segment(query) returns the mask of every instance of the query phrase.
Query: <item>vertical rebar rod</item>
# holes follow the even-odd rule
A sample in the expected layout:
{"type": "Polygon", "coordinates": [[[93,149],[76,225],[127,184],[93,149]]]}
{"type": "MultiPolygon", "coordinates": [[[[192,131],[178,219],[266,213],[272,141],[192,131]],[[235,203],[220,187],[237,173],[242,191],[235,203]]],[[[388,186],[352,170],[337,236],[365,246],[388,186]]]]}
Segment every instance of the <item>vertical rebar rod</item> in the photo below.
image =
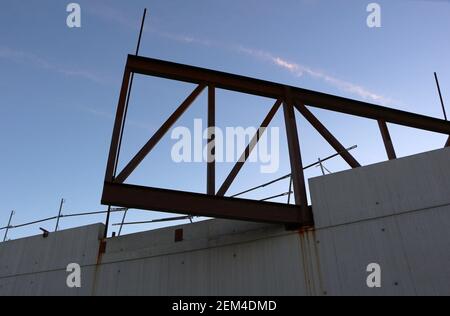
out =
{"type": "Polygon", "coordinates": [[[292,174],[289,179],[290,179],[289,184],[288,197],[288,201],[287,202],[289,206],[291,203],[292,188],[293,184],[293,181],[292,174]]]}
{"type": "Polygon", "coordinates": [[[318,162],[321,169],[322,174],[325,175],[326,175],[322,161],[320,158],[318,158],[318,162]]]}
{"type": "Polygon", "coordinates": [[[6,241],[9,230],[11,225],[12,219],[15,213],[14,209],[13,211],[11,211],[10,217],[6,229],[3,241],[4,242],[6,241]]]}
{"type": "Polygon", "coordinates": [[[435,79],[439,95],[443,112],[445,120],[449,121],[448,120],[447,115],[444,103],[443,97],[441,91],[439,82],[438,77],[436,72],[434,72],[435,79]]]}
{"type": "Polygon", "coordinates": [[[109,204],[107,211],[107,216],[105,225],[104,238],[106,239],[108,236],[108,230],[110,219],[111,210],[111,206],[109,204]]]}
{"type": "MultiPolygon", "coordinates": [[[[125,126],[125,122],[126,122],[129,105],[130,99],[134,78],[134,73],[131,74],[129,89],[128,90],[126,103],[124,112],[124,116],[119,141],[117,155],[115,168],[114,175],[115,176],[117,172],[118,165],[121,149],[125,126]]],[[[147,9],[144,9],[143,17],[141,23],[141,24],[136,51],[135,55],[138,56],[139,54],[142,36],[145,24],[146,15],[147,13],[147,9]]]]}
{"type": "Polygon", "coordinates": [[[60,220],[62,213],[63,205],[65,201],[64,198],[62,198],[60,204],[58,215],[55,228],[55,232],[57,232],[59,227],[60,220]]]}
{"type": "MultiPolygon", "coordinates": [[[[126,103],[124,111],[124,115],[122,123],[118,146],[116,157],[113,177],[116,177],[119,161],[122,143],[127,116],[130,98],[131,93],[133,84],[134,77],[134,73],[131,73],[130,82],[128,90],[126,103]]],[[[140,29],[136,51],[135,55],[138,56],[139,54],[141,42],[142,37],[145,24],[146,14],[147,14],[147,10],[145,7],[144,11],[140,29]]],[[[108,235],[108,230],[111,210],[111,206],[108,206],[105,231],[104,234],[104,238],[106,239],[108,235]]]]}
{"type": "Polygon", "coordinates": [[[118,237],[120,237],[122,232],[123,226],[124,225],[128,210],[129,209],[125,209],[122,220],[118,234],[118,237]]]}

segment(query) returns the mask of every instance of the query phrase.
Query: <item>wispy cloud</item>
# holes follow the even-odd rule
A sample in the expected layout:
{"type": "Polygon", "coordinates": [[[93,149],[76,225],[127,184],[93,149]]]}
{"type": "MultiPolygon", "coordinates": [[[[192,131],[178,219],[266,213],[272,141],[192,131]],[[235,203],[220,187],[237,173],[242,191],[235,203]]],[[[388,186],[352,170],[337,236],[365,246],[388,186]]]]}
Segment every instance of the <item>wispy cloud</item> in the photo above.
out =
{"type": "Polygon", "coordinates": [[[102,84],[109,84],[112,80],[110,79],[88,70],[77,68],[71,68],[60,65],[56,63],[53,63],[37,55],[32,53],[19,50],[12,49],[7,47],[0,47],[0,59],[4,59],[14,63],[27,65],[32,67],[54,72],[65,76],[72,77],[76,77],[88,80],[95,83],[102,84]]]}
{"type": "Polygon", "coordinates": [[[297,78],[307,76],[317,80],[320,80],[331,86],[335,87],[341,91],[355,95],[365,100],[383,105],[391,105],[396,102],[393,99],[374,92],[367,88],[357,84],[337,78],[322,71],[316,70],[308,66],[300,64],[296,62],[289,61],[270,52],[249,48],[242,45],[236,45],[220,43],[216,41],[205,40],[185,35],[177,35],[164,32],[160,32],[153,30],[153,32],[162,37],[182,43],[189,44],[195,44],[209,47],[213,47],[225,49],[232,51],[236,53],[244,54],[257,59],[261,62],[267,62],[279,68],[289,72],[297,78]]]}
{"type": "Polygon", "coordinates": [[[282,57],[277,56],[270,52],[250,48],[240,45],[228,45],[221,43],[199,39],[191,37],[178,36],[172,35],[170,36],[166,33],[164,37],[185,43],[199,44],[210,47],[212,46],[227,49],[236,53],[244,54],[263,62],[269,63],[279,68],[289,72],[293,75],[298,78],[305,76],[321,81],[342,91],[359,97],[367,101],[374,102],[383,105],[391,105],[396,102],[393,99],[374,92],[367,88],[362,86],[333,76],[323,71],[317,70],[305,65],[290,61],[282,57]]]}
{"type": "Polygon", "coordinates": [[[311,67],[294,62],[289,61],[281,57],[276,56],[269,52],[251,49],[246,47],[240,46],[236,50],[259,60],[269,62],[276,66],[289,72],[297,77],[308,76],[315,79],[320,80],[340,90],[357,96],[366,100],[384,105],[388,105],[394,102],[391,98],[386,97],[380,94],[374,92],[360,85],[331,76],[325,72],[313,69],[311,67]]]}
{"type": "MultiPolygon", "coordinates": [[[[157,36],[180,43],[199,45],[211,48],[212,47],[219,49],[226,49],[235,53],[242,54],[255,58],[261,62],[268,63],[286,71],[298,78],[305,76],[321,81],[330,86],[368,101],[384,105],[390,105],[394,103],[394,100],[381,94],[374,92],[362,85],[341,79],[331,75],[324,71],[317,70],[297,62],[289,61],[268,51],[258,50],[246,47],[242,45],[228,44],[206,39],[202,39],[194,36],[169,33],[152,27],[145,30],[157,36]]],[[[101,18],[113,23],[117,23],[128,28],[136,29],[138,22],[128,18],[120,12],[110,7],[97,7],[90,12],[97,15],[101,18]]]]}

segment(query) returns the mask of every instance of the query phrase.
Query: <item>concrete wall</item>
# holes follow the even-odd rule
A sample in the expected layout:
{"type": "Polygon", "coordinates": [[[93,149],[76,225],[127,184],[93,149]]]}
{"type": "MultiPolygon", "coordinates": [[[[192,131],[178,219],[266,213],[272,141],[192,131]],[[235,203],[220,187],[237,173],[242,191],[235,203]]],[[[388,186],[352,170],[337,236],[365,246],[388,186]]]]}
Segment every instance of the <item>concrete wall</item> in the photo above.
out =
{"type": "Polygon", "coordinates": [[[316,223],[316,235],[321,242],[318,251],[322,263],[321,268],[325,280],[324,285],[330,294],[373,294],[406,295],[450,295],[450,148],[439,150],[314,179],[310,180],[310,186],[316,223]],[[380,263],[383,274],[383,288],[374,291],[368,288],[360,281],[366,274],[362,266],[371,262],[380,263]]]}
{"type": "Polygon", "coordinates": [[[53,294],[76,295],[360,295],[450,295],[450,149],[445,149],[317,178],[309,180],[317,228],[304,232],[288,232],[282,226],[221,220],[214,220],[108,239],[106,253],[99,257],[99,239],[103,231],[103,225],[95,225],[53,234],[47,239],[35,237],[0,244],[0,295],[49,295],[53,294]],[[74,290],[66,288],[66,265],[74,261],[82,265],[82,289],[74,290]],[[366,285],[368,263],[379,263],[382,269],[382,288],[370,290],[366,285]],[[184,241],[174,242],[174,231],[179,228],[184,229],[184,241]]]}
{"type": "Polygon", "coordinates": [[[0,244],[0,296],[7,295],[89,295],[93,293],[91,283],[94,275],[99,249],[100,241],[104,228],[102,224],[93,225],[59,232],[51,235],[47,239],[40,236],[5,242],[0,244]],[[79,289],[69,289],[66,285],[67,275],[66,270],[68,263],[79,263],[83,268],[83,287],[79,289]]]}

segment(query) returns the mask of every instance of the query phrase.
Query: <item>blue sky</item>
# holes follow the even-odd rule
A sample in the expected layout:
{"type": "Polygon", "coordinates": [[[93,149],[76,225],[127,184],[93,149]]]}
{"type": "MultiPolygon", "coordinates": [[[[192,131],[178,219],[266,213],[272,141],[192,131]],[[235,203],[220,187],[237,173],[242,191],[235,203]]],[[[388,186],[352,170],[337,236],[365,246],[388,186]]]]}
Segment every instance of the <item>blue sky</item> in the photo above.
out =
{"type": "MultiPolygon", "coordinates": [[[[366,24],[368,0],[289,0],[167,1],[119,0],[78,1],[82,10],[82,28],[70,30],[66,25],[66,0],[35,0],[21,1],[3,0],[0,6],[0,120],[1,172],[4,179],[1,183],[0,226],[5,226],[11,210],[16,210],[15,224],[57,214],[60,197],[66,198],[65,213],[101,210],[100,198],[113,121],[126,55],[134,52],[142,10],[147,6],[149,13],[141,49],[141,55],[251,76],[442,118],[442,114],[433,77],[434,70],[439,73],[445,99],[450,101],[450,44],[448,34],[450,27],[450,1],[378,0],[382,8],[382,29],[369,29],[366,24]]],[[[131,101],[121,163],[132,156],[191,91],[194,86],[159,79],[137,76],[131,101]]],[[[133,183],[200,192],[204,191],[206,170],[203,164],[177,165],[170,160],[171,139],[167,136],[128,180],[133,183]]],[[[345,146],[359,145],[354,154],[363,165],[384,161],[386,157],[376,122],[313,109],[312,110],[345,146]]],[[[219,91],[217,105],[218,126],[258,126],[273,104],[272,100],[219,91]]],[[[447,137],[391,125],[391,132],[399,157],[442,147],[447,137]]],[[[246,165],[230,191],[234,193],[289,172],[281,111],[272,123],[281,128],[281,169],[276,175],[260,175],[258,165],[246,165]]],[[[333,153],[332,149],[302,118],[298,118],[303,159],[306,164],[333,153]]],[[[206,97],[202,95],[177,125],[191,127],[194,119],[206,117],[206,97]]],[[[287,182],[247,197],[260,198],[287,191],[287,182]]],[[[100,218],[62,220],[61,227],[65,228],[105,220],[100,218]]],[[[156,213],[136,211],[129,214],[129,220],[145,220],[164,216],[156,213]]],[[[9,237],[14,238],[37,233],[38,226],[12,231],[9,237]]],[[[344,162],[338,159],[326,164],[332,172],[347,169],[344,162]]],[[[217,179],[219,185],[233,164],[219,164],[217,179]]],[[[308,178],[320,175],[318,167],[305,172],[308,178]]],[[[149,229],[157,226],[147,225],[137,229],[149,229]]],[[[112,223],[119,221],[121,216],[114,216],[112,223]]],[[[54,223],[40,225],[52,229],[54,223]]]]}

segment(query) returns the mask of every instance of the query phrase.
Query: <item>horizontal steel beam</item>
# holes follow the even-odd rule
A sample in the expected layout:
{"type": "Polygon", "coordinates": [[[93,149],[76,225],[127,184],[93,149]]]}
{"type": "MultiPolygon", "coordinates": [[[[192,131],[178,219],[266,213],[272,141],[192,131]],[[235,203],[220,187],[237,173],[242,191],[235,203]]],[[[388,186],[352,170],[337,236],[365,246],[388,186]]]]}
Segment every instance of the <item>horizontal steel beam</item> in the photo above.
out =
{"type": "Polygon", "coordinates": [[[450,135],[450,123],[444,120],[407,112],[360,101],[340,97],[295,87],[291,87],[281,84],[202,68],[154,59],[129,55],[127,63],[127,69],[131,72],[191,83],[212,85],[219,89],[223,89],[275,99],[285,99],[285,91],[289,90],[294,100],[298,100],[304,104],[310,106],[361,117],[378,120],[382,120],[391,123],[425,130],[450,135]]]}
{"type": "Polygon", "coordinates": [[[303,226],[308,226],[313,223],[302,223],[300,219],[301,212],[298,206],[241,199],[212,196],[201,194],[138,186],[125,184],[111,183],[105,183],[102,198],[102,204],[119,206],[123,207],[190,215],[231,219],[258,222],[278,223],[287,225],[292,224],[297,224],[303,226]]]}

